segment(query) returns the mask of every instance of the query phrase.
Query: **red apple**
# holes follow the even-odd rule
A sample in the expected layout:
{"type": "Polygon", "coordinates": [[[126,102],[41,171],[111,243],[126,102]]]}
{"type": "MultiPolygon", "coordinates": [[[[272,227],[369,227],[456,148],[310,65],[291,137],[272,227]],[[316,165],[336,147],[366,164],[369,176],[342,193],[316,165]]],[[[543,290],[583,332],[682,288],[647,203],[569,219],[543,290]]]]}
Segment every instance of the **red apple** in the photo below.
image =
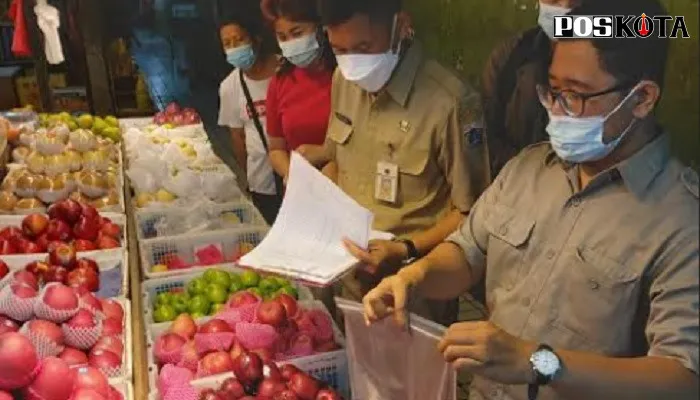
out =
{"type": "Polygon", "coordinates": [[[4,239],[0,240],[0,255],[9,255],[16,254],[18,251],[16,247],[14,245],[11,240],[7,240],[4,239]]]}
{"type": "Polygon", "coordinates": [[[165,115],[174,115],[180,113],[182,110],[180,106],[176,103],[174,102],[170,102],[166,107],[164,111],[165,115]]]}
{"type": "Polygon", "coordinates": [[[280,371],[284,380],[287,381],[291,380],[292,376],[298,373],[299,373],[303,372],[293,364],[286,364],[280,367],[280,371]]]}
{"type": "Polygon", "coordinates": [[[66,282],[67,285],[74,288],[84,287],[91,292],[95,292],[99,290],[99,276],[96,272],[91,269],[83,268],[79,268],[69,272],[66,282]]]}
{"type": "Polygon", "coordinates": [[[178,316],[173,322],[170,327],[170,332],[177,334],[184,338],[188,340],[193,338],[197,331],[197,327],[196,323],[192,317],[188,314],[183,313],[178,316]]]}
{"type": "Polygon", "coordinates": [[[255,304],[259,302],[259,299],[253,294],[247,291],[241,291],[236,293],[228,300],[227,305],[230,308],[238,308],[245,305],[251,304],[255,304]]]}
{"type": "Polygon", "coordinates": [[[102,310],[104,314],[107,318],[114,318],[118,320],[123,321],[124,317],[124,311],[120,303],[113,299],[100,299],[102,306],[102,310]]]}
{"type": "Polygon", "coordinates": [[[287,317],[291,318],[295,317],[298,311],[298,305],[297,301],[294,297],[287,294],[279,294],[274,300],[280,303],[285,309],[287,317]]]}
{"type": "Polygon", "coordinates": [[[19,325],[13,320],[6,316],[2,315],[0,315],[0,336],[1,336],[5,333],[11,332],[15,332],[19,331],[19,325]]]}
{"type": "Polygon", "coordinates": [[[220,333],[229,332],[234,333],[233,329],[225,322],[221,320],[217,319],[213,319],[199,327],[198,333],[207,334],[216,333],[220,333]]]}
{"type": "Polygon", "coordinates": [[[235,340],[229,352],[230,356],[231,356],[232,360],[234,360],[240,356],[245,353],[247,353],[247,350],[236,340],[235,340]]]}
{"type": "Polygon", "coordinates": [[[153,121],[155,124],[159,125],[163,125],[167,124],[167,120],[168,120],[167,116],[164,112],[160,112],[156,114],[155,115],[153,121]]]}
{"type": "Polygon", "coordinates": [[[270,360],[271,361],[263,361],[263,376],[266,378],[271,378],[277,380],[284,380],[280,370],[274,362],[270,360]]]}
{"type": "Polygon", "coordinates": [[[108,318],[103,321],[103,336],[113,336],[122,334],[123,330],[122,321],[118,320],[114,318],[108,318]]]}
{"type": "Polygon", "coordinates": [[[14,295],[18,297],[23,299],[32,298],[36,297],[38,293],[37,289],[34,288],[28,285],[23,283],[15,282],[10,285],[10,288],[14,295]]]}
{"type": "Polygon", "coordinates": [[[94,218],[88,218],[82,215],[76,224],[73,229],[74,236],[78,239],[82,239],[91,241],[95,241],[98,235],[99,227],[97,220],[94,218]]]}
{"type": "Polygon", "coordinates": [[[67,244],[63,244],[56,247],[49,253],[49,262],[54,265],[62,266],[70,270],[74,268],[76,263],[76,252],[75,248],[71,245],[67,244]]]}
{"type": "Polygon", "coordinates": [[[105,235],[111,237],[115,239],[120,239],[121,237],[121,227],[118,225],[110,222],[110,223],[103,224],[100,229],[100,232],[105,235]]]}
{"type": "Polygon", "coordinates": [[[86,354],[80,350],[70,347],[65,347],[63,351],[57,357],[62,359],[70,366],[84,366],[88,364],[88,358],[86,354]]]}
{"type": "Polygon", "coordinates": [[[50,270],[50,266],[48,263],[41,261],[33,261],[25,266],[25,270],[29,272],[38,278],[43,279],[45,274],[50,270]]]}
{"type": "Polygon", "coordinates": [[[22,248],[24,254],[36,254],[43,253],[44,250],[38,245],[36,243],[28,241],[22,248]]]}
{"type": "Polygon", "coordinates": [[[75,269],[88,269],[93,271],[97,274],[99,275],[99,266],[94,260],[86,258],[81,258],[77,260],[75,265],[75,269]]]}
{"type": "Polygon", "coordinates": [[[201,392],[199,396],[199,400],[228,400],[221,396],[213,389],[208,388],[210,389],[205,389],[201,392]]]}
{"type": "Polygon", "coordinates": [[[97,247],[102,250],[118,248],[121,246],[120,242],[116,239],[112,237],[104,235],[103,235],[98,238],[96,245],[97,247]]]}
{"type": "Polygon", "coordinates": [[[45,215],[41,214],[31,214],[22,219],[22,225],[23,233],[28,237],[32,238],[36,238],[45,232],[49,223],[49,219],[45,215]]]}
{"type": "Polygon", "coordinates": [[[56,219],[49,222],[48,227],[46,231],[47,237],[50,241],[54,241],[69,242],[73,237],[70,226],[65,222],[61,220],[56,219]]]}
{"type": "Polygon", "coordinates": [[[228,400],[232,399],[236,400],[246,395],[244,386],[235,378],[228,378],[221,384],[220,391],[224,393],[227,397],[225,398],[228,400]]]}
{"type": "Polygon", "coordinates": [[[38,290],[39,286],[39,282],[36,276],[32,273],[25,270],[20,270],[13,273],[13,281],[19,283],[23,283],[37,290],[38,290]]]}
{"type": "Polygon", "coordinates": [[[82,207],[79,203],[71,199],[67,199],[56,203],[49,207],[48,212],[51,219],[58,219],[62,220],[67,223],[72,225],[78,220],[82,212],[82,207]]]}
{"type": "Polygon", "coordinates": [[[50,252],[59,246],[65,244],[65,242],[57,240],[52,240],[54,241],[50,241],[46,247],[47,251],[50,252]]]}
{"type": "Polygon", "coordinates": [[[1,230],[0,231],[0,239],[5,240],[7,240],[15,238],[19,238],[23,237],[23,233],[22,230],[17,227],[13,226],[9,226],[11,227],[6,227],[1,230]]]}
{"type": "Polygon", "coordinates": [[[0,279],[4,278],[9,272],[9,269],[6,263],[2,260],[0,260],[0,279]]]}
{"type": "Polygon", "coordinates": [[[292,391],[288,389],[278,393],[274,396],[273,396],[272,400],[299,400],[299,397],[292,391]]]}
{"type": "Polygon", "coordinates": [[[96,310],[102,312],[102,304],[98,298],[95,295],[83,288],[76,291],[80,297],[81,305],[82,307],[86,307],[90,309],[96,310]]]}
{"type": "Polygon", "coordinates": [[[253,353],[259,356],[263,363],[267,363],[272,361],[274,355],[270,349],[266,349],[262,348],[260,349],[256,349],[250,350],[250,353],[253,353]]]}
{"type": "Polygon", "coordinates": [[[89,355],[89,359],[88,363],[90,366],[102,369],[115,369],[121,367],[122,363],[122,359],[121,354],[116,354],[110,351],[102,349],[93,349],[89,355]]]}
{"type": "Polygon", "coordinates": [[[207,354],[203,357],[200,362],[201,368],[205,371],[207,371],[209,375],[213,375],[220,374],[232,371],[234,367],[234,364],[230,357],[228,353],[223,351],[218,351],[207,354]]]}
{"type": "Polygon", "coordinates": [[[66,324],[73,328],[94,328],[97,323],[97,319],[95,315],[90,311],[84,309],[80,309],[66,324]]]}
{"type": "Polygon", "coordinates": [[[286,385],[281,380],[277,380],[269,378],[265,378],[258,386],[258,397],[264,398],[266,399],[271,398],[277,393],[286,390],[286,385]]]}
{"type": "Polygon", "coordinates": [[[105,224],[112,223],[112,220],[106,217],[102,216],[100,216],[100,225],[101,227],[105,225],[105,224]]]}
{"type": "Polygon", "coordinates": [[[255,384],[263,378],[263,364],[258,355],[251,353],[245,353],[233,360],[233,371],[236,377],[245,385],[255,384]]]}
{"type": "Polygon", "coordinates": [[[44,272],[43,278],[46,283],[55,282],[61,283],[65,284],[67,282],[69,271],[65,267],[59,266],[49,266],[49,270],[45,273],[44,272]]]}
{"type": "Polygon", "coordinates": [[[288,387],[297,394],[298,397],[302,400],[315,400],[320,388],[319,382],[315,379],[308,375],[304,373],[297,373],[292,376],[288,383],[288,387]]]}
{"type": "Polygon", "coordinates": [[[47,252],[49,244],[51,243],[46,233],[44,233],[38,237],[35,241],[36,244],[41,248],[43,252],[47,252]]]}
{"type": "Polygon", "coordinates": [[[120,338],[113,336],[104,336],[99,339],[97,343],[94,345],[93,350],[100,349],[107,350],[112,352],[116,354],[123,354],[124,346],[122,341],[120,338]]]}
{"type": "Polygon", "coordinates": [[[82,210],[82,216],[88,219],[93,220],[98,220],[99,218],[99,214],[96,208],[90,205],[86,204],[82,204],[81,206],[82,210]]]}
{"type": "Polygon", "coordinates": [[[341,396],[331,389],[321,389],[318,393],[315,400],[342,400],[341,396]]]}
{"type": "Polygon", "coordinates": [[[96,250],[97,248],[93,242],[87,240],[79,239],[74,241],[73,246],[74,246],[76,251],[79,252],[83,252],[96,250]]]}
{"type": "Polygon", "coordinates": [[[257,318],[260,323],[271,325],[275,327],[279,327],[284,325],[287,319],[287,316],[285,308],[280,302],[274,301],[265,301],[258,307],[257,314],[257,318]]]}

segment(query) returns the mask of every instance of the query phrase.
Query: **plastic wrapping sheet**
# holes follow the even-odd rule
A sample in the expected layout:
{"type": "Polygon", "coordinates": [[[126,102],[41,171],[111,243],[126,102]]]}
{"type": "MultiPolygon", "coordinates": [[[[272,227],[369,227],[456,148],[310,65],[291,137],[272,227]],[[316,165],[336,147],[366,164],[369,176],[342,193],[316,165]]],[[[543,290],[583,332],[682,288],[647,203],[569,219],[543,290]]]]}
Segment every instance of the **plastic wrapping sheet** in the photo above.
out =
{"type": "Polygon", "coordinates": [[[336,299],[338,306],[343,312],[345,318],[346,338],[346,349],[348,358],[353,400],[456,400],[456,374],[450,365],[446,363],[437,349],[437,344],[445,332],[445,328],[412,314],[410,333],[397,325],[393,319],[389,318],[367,327],[365,323],[361,304],[341,299],[336,299]]]}

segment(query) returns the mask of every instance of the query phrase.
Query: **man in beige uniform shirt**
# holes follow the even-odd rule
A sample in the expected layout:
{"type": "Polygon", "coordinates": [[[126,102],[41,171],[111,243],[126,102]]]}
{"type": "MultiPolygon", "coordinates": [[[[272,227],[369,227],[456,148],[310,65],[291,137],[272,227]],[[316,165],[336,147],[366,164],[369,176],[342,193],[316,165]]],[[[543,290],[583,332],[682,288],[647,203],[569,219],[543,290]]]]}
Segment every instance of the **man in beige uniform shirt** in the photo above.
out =
{"type": "MultiPolygon", "coordinates": [[[[384,277],[396,271],[403,261],[424,255],[456,229],[488,179],[488,170],[481,127],[481,117],[478,93],[467,88],[457,77],[434,61],[427,59],[419,42],[413,40],[409,17],[401,10],[401,0],[321,0],[319,9],[339,66],[333,80],[331,116],[326,145],[327,153],[337,168],[337,183],[349,195],[375,214],[374,229],[394,234],[403,241],[372,241],[366,251],[348,242],[349,251],[370,266],[345,282],[345,295],[358,300],[384,277]]],[[[417,311],[439,322],[450,323],[456,318],[457,304],[455,299],[446,309],[445,303],[417,305],[417,311]]]]}
{"type": "MultiPolygon", "coordinates": [[[[453,236],[423,259],[382,282],[363,299],[368,323],[392,313],[402,325],[409,286],[432,298],[452,297],[485,278],[490,321],[452,324],[437,348],[454,367],[475,375],[470,399],[694,399],[698,397],[699,293],[699,212],[697,175],[669,155],[668,135],[658,126],[652,113],[660,97],[669,40],[652,37],[645,39],[565,39],[555,44],[549,71],[549,82],[538,87],[543,105],[548,109],[550,122],[547,128],[551,142],[532,146],[508,163],[453,236]],[[389,296],[394,297],[391,309],[384,301],[389,296]]],[[[657,0],[587,0],[573,15],[668,15],[657,0]]]]}

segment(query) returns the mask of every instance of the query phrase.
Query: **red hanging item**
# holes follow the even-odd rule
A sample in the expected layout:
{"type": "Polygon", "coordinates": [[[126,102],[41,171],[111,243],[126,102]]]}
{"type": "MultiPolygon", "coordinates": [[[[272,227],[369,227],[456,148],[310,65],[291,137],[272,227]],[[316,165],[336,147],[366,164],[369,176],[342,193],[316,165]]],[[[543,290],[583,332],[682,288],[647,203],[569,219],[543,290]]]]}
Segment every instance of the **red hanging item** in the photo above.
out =
{"type": "Polygon", "coordinates": [[[12,46],[11,50],[16,57],[32,57],[32,52],[29,40],[23,5],[24,0],[13,0],[9,10],[8,14],[14,23],[14,32],[12,46]]]}

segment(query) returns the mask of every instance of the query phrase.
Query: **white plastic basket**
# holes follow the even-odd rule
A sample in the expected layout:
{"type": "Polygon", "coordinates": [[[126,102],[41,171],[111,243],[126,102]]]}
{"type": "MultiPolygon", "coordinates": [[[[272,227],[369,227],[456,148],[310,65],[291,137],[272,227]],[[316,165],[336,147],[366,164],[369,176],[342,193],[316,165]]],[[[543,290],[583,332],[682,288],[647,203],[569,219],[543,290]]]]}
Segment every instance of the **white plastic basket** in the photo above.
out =
{"type": "Polygon", "coordinates": [[[195,269],[236,262],[241,256],[241,244],[248,244],[254,247],[258,245],[267,233],[268,227],[256,227],[240,228],[207,232],[196,234],[183,235],[142,240],[140,244],[141,267],[144,276],[148,279],[160,278],[191,273],[195,269]],[[196,256],[196,251],[211,245],[217,247],[223,254],[224,258],[223,262],[212,265],[201,265],[196,256]],[[171,270],[164,272],[151,272],[154,265],[167,264],[167,259],[176,257],[192,267],[184,269],[171,270]]]}
{"type": "Polygon", "coordinates": [[[136,400],[134,394],[133,386],[131,382],[120,379],[110,379],[109,381],[110,385],[117,389],[124,397],[124,400],[136,400]]]}
{"type": "MultiPolygon", "coordinates": [[[[128,296],[128,279],[129,275],[128,252],[122,248],[117,249],[79,253],[79,257],[89,258],[97,262],[100,272],[101,281],[104,279],[113,279],[110,274],[120,273],[120,286],[117,293],[111,288],[102,289],[95,294],[99,297],[110,298],[124,296],[128,296]]],[[[7,264],[9,269],[12,271],[23,269],[26,265],[34,261],[42,261],[46,258],[46,254],[31,254],[29,255],[23,255],[3,256],[2,258],[7,264]]],[[[11,273],[4,278],[0,280],[0,289],[10,282],[11,273]]]]}
{"type": "MultiPolygon", "coordinates": [[[[199,271],[185,275],[180,275],[171,277],[148,280],[142,283],[142,291],[144,310],[144,326],[161,325],[168,327],[171,323],[167,322],[158,324],[153,320],[153,304],[157,295],[161,293],[170,291],[174,289],[186,288],[187,284],[196,278],[201,277],[204,271],[199,271]]],[[[292,285],[297,289],[299,301],[308,301],[315,300],[312,292],[306,287],[295,282],[291,281],[292,285]]],[[[228,272],[242,272],[245,270],[229,265],[215,267],[228,272]]],[[[205,319],[197,319],[198,323],[207,321],[205,319]]]]}
{"type": "MultiPolygon", "coordinates": [[[[145,210],[136,212],[137,235],[139,240],[146,239],[150,239],[158,237],[180,235],[189,233],[175,227],[168,229],[162,228],[163,222],[174,221],[180,220],[191,211],[186,207],[171,206],[173,207],[164,207],[157,210],[145,210]]],[[[236,227],[241,227],[258,226],[263,227],[268,226],[262,216],[252,203],[245,201],[238,201],[219,204],[213,203],[207,207],[208,209],[204,211],[207,220],[203,221],[206,229],[216,225],[223,213],[234,213],[242,223],[236,227]]]]}
{"type": "Polygon", "coordinates": [[[110,377],[110,381],[115,380],[131,381],[133,377],[133,360],[132,355],[133,351],[132,346],[133,337],[132,324],[132,313],[131,304],[129,300],[125,298],[116,298],[115,300],[121,304],[124,310],[124,320],[123,335],[124,353],[122,356],[122,366],[121,373],[117,376],[110,377]]]}
{"type": "MultiPolygon", "coordinates": [[[[332,317],[335,340],[343,348],[336,351],[318,354],[277,363],[278,365],[293,364],[303,371],[326,383],[335,389],[346,399],[350,399],[349,369],[345,346],[345,339],[332,317]]],[[[156,338],[167,331],[168,325],[150,325],[147,330],[147,350],[149,370],[148,370],[150,393],[149,400],[159,400],[156,383],[158,375],[158,369],[154,360],[152,348],[156,338]]],[[[191,382],[194,386],[201,389],[218,387],[225,379],[234,376],[231,372],[226,374],[216,375],[197,380],[191,382]]],[[[303,301],[299,303],[302,307],[309,309],[319,309],[328,312],[322,302],[314,300],[315,301],[303,301]]]]}

